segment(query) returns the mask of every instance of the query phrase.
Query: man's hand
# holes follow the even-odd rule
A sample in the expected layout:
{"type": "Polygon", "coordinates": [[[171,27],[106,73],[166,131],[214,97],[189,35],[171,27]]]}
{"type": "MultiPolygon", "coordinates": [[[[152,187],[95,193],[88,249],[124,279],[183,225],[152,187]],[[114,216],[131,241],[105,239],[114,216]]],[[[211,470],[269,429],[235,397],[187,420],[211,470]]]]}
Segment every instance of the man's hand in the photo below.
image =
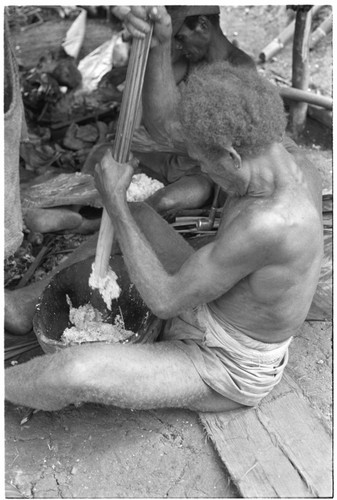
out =
{"type": "Polygon", "coordinates": [[[112,10],[113,14],[121,20],[122,20],[127,30],[133,37],[140,38],[144,38],[151,28],[151,23],[153,23],[153,31],[151,47],[167,44],[171,39],[172,31],[171,19],[164,6],[115,6],[112,10]]]}
{"type": "Polygon", "coordinates": [[[138,162],[135,158],[128,163],[122,164],[115,161],[110,150],[107,150],[104,155],[100,163],[95,166],[95,184],[97,189],[101,195],[103,204],[109,213],[111,212],[117,216],[119,207],[125,203],[126,203],[126,192],[131,182],[135,167],[138,162]]]}

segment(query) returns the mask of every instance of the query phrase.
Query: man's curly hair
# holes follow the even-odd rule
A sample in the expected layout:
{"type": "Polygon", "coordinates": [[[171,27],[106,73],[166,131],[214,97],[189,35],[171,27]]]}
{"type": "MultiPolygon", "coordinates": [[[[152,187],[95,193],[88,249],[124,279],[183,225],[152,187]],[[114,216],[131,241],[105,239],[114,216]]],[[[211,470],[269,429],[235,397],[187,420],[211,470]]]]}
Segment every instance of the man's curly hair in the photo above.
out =
{"type": "Polygon", "coordinates": [[[282,100],[276,87],[255,71],[239,67],[234,67],[227,61],[204,66],[194,71],[190,76],[188,82],[182,90],[182,95],[178,112],[186,140],[198,145],[208,156],[213,157],[221,152],[225,146],[232,147],[244,158],[256,156],[266,147],[276,141],[281,142],[286,126],[286,117],[282,100]]]}

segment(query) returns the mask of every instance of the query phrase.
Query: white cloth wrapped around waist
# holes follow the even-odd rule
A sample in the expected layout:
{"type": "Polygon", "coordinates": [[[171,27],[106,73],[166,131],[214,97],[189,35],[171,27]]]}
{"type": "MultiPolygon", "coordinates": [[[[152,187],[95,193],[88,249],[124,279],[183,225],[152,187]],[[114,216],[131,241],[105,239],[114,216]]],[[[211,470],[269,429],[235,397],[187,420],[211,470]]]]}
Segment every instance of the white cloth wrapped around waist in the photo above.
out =
{"type": "Polygon", "coordinates": [[[185,351],[194,364],[203,381],[213,389],[224,396],[243,405],[254,406],[264,397],[280,382],[286,365],[288,361],[288,350],[292,337],[285,342],[273,344],[263,342],[253,339],[238,331],[231,325],[219,319],[206,303],[193,310],[187,311],[173,320],[165,338],[169,340],[182,340],[176,344],[185,351]]]}
{"type": "Polygon", "coordinates": [[[225,348],[227,353],[235,360],[239,362],[250,359],[252,366],[259,365],[270,365],[279,362],[280,357],[285,355],[292,340],[292,337],[281,343],[266,343],[252,338],[234,328],[233,326],[218,317],[214,310],[207,305],[203,305],[198,308],[197,317],[200,324],[206,331],[205,340],[205,344],[211,347],[225,348]]]}

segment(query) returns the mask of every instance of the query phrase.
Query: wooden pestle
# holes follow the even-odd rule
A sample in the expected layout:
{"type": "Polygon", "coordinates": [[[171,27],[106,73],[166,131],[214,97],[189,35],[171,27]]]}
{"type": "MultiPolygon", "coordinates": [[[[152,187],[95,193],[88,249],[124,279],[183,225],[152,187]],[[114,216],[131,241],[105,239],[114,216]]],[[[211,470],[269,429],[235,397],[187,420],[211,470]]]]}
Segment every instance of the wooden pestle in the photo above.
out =
{"type": "MultiPolygon", "coordinates": [[[[135,38],[132,43],[122,100],[113,151],[113,156],[116,161],[120,163],[128,162],[132,139],[136,123],[140,102],[146,66],[152,35],[152,29],[143,39],[135,38]]],[[[103,278],[107,275],[109,268],[109,262],[111,250],[114,238],[114,227],[108,214],[104,208],[103,210],[97,245],[93,271],[98,280],[103,278]]]]}

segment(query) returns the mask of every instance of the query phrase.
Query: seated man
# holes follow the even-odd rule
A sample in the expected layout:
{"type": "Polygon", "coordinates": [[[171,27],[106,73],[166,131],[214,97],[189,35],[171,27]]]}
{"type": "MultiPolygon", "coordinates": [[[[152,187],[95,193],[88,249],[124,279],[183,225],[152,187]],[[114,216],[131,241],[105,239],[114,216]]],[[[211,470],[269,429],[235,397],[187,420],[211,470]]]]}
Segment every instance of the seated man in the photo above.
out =
{"type": "MultiPolygon", "coordinates": [[[[139,170],[163,183],[165,187],[154,194],[147,201],[157,212],[168,218],[179,209],[190,209],[202,207],[213,199],[213,183],[209,177],[202,173],[198,163],[195,159],[189,158],[185,150],[185,155],[160,152],[160,148],[152,138],[149,143],[146,133],[144,142],[144,136],[138,132],[134,135],[133,154],[142,161],[139,170]]],[[[222,33],[219,22],[219,6],[170,6],[169,10],[173,24],[173,29],[169,36],[172,40],[171,49],[171,57],[175,80],[177,84],[186,79],[190,69],[202,60],[209,62],[216,60],[228,59],[234,64],[255,67],[254,62],[249,56],[235,47],[222,33]],[[182,37],[176,48],[175,35],[182,37]],[[189,57],[195,50],[199,50],[199,56],[189,57]]],[[[38,298],[54,273],[48,277],[22,289],[5,292],[5,319],[6,329],[12,333],[24,336],[32,327],[32,319],[38,298]]],[[[105,151],[111,147],[111,143],[103,143],[95,146],[90,153],[82,168],[83,173],[93,174],[95,166],[102,158],[105,151]]],[[[130,7],[120,6],[113,9],[116,15],[128,25],[127,17],[130,7]]],[[[67,265],[75,262],[81,249],[67,260],[67,265]]],[[[89,256],[88,251],[95,251],[95,243],[88,248],[84,248],[82,254],[89,256]]],[[[169,138],[165,136],[160,141],[167,151],[169,138]]],[[[122,81],[126,74],[117,75],[122,81]]],[[[173,145],[168,149],[175,150],[173,145]]]]}
{"type": "MultiPolygon", "coordinates": [[[[176,84],[182,84],[186,82],[190,71],[199,64],[204,63],[209,64],[216,61],[227,60],[236,66],[242,66],[247,68],[256,68],[253,59],[240,49],[231,43],[223,33],[220,26],[220,10],[218,6],[202,6],[168,6],[167,10],[171,17],[172,23],[172,44],[171,51],[173,68],[176,84]]],[[[178,210],[199,208],[204,206],[211,201],[213,194],[213,182],[202,173],[199,165],[195,160],[185,155],[157,151],[143,152],[137,151],[137,147],[134,141],[133,152],[140,161],[140,167],[143,172],[155,178],[163,183],[165,187],[154,194],[147,201],[156,211],[166,217],[175,214],[178,210]]],[[[114,13],[128,25],[128,7],[120,6],[113,9],[114,13]]],[[[166,145],[166,138],[158,138],[162,144],[166,145]]]]}
{"type": "Polygon", "coordinates": [[[210,63],[223,60],[226,60],[235,66],[244,66],[252,69],[256,68],[255,63],[251,57],[234,44],[224,35],[220,26],[220,10],[218,6],[198,6],[167,6],[167,11],[171,17],[173,44],[172,50],[173,68],[176,81],[178,85],[182,81],[186,81],[189,73],[194,67],[202,62],[210,63]]]}
{"type": "Polygon", "coordinates": [[[175,84],[170,58],[171,19],[162,7],[134,7],[133,15],[134,36],[142,36],[148,28],[147,15],[154,20],[154,32],[144,87],[144,120],[164,128],[176,145],[187,144],[189,154],[197,160],[205,174],[222,187],[228,195],[217,237],[195,252],[148,204],[127,204],[125,195],[133,173],[131,164],[117,164],[108,151],[96,169],[96,184],[113,225],[131,278],[148,307],[159,317],[167,320],[164,330],[155,344],[88,344],[67,348],[54,354],[41,356],[6,370],[5,395],[12,403],[48,410],[58,410],[71,403],[94,402],[136,409],[178,407],[201,411],[224,411],[245,406],[255,406],[280,380],[288,359],[289,344],[306,317],[317,285],[323,253],[320,180],[318,172],[312,164],[299,161],[285,150],[282,142],[286,121],[282,101],[275,87],[253,71],[248,72],[224,62],[199,69],[192,74],[181,96],[175,84]]]}

